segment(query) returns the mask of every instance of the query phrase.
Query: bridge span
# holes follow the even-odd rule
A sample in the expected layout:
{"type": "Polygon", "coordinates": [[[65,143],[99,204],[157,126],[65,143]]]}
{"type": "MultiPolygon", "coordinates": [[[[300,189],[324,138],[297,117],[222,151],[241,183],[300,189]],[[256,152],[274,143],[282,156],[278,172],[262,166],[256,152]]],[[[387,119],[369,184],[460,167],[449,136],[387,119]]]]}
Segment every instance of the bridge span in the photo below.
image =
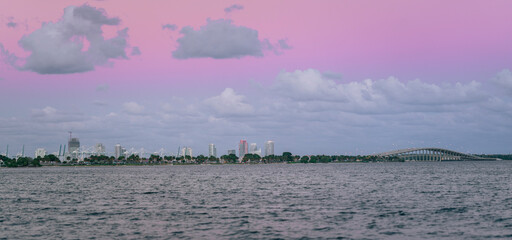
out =
{"type": "Polygon", "coordinates": [[[438,148],[409,148],[407,149],[403,149],[380,153],[378,154],[374,154],[371,156],[384,157],[397,157],[405,161],[494,161],[498,159],[492,158],[486,158],[468,154],[458,152],[446,149],[438,148]]]}

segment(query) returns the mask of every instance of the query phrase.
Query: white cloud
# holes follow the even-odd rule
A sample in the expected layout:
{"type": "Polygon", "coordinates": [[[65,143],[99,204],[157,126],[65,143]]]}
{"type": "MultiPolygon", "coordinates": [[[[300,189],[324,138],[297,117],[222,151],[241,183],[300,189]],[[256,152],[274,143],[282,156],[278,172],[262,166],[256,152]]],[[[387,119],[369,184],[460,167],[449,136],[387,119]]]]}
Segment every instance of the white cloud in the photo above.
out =
{"type": "Polygon", "coordinates": [[[123,108],[126,113],[131,114],[139,114],[143,113],[145,107],[144,106],[139,104],[135,102],[127,102],[123,104],[123,108]]]}
{"type": "Polygon", "coordinates": [[[302,71],[284,72],[279,74],[273,87],[274,92],[299,102],[298,107],[313,110],[337,109],[344,111],[364,113],[383,113],[417,111],[444,111],[451,106],[485,101],[488,97],[486,93],[480,90],[481,84],[476,82],[436,85],[415,80],[404,83],[393,77],[374,81],[369,79],[359,82],[337,83],[314,68],[302,71]]]}
{"type": "Polygon", "coordinates": [[[509,69],[505,69],[501,71],[500,71],[493,80],[494,83],[498,86],[508,91],[511,91],[512,93],[512,73],[509,69]]]}
{"type": "Polygon", "coordinates": [[[249,115],[254,113],[254,108],[249,104],[245,102],[245,96],[241,95],[237,95],[234,90],[230,88],[226,88],[220,95],[205,100],[206,104],[214,109],[217,114],[230,116],[235,115],[235,116],[240,115],[249,115]]]}
{"type": "Polygon", "coordinates": [[[118,18],[111,18],[107,17],[103,9],[98,9],[87,5],[83,5],[78,7],[72,6],[65,8],[63,17],[60,21],[44,23],[40,29],[36,30],[28,35],[23,36],[19,43],[22,48],[32,53],[26,59],[25,64],[19,69],[36,72],[42,74],[60,74],[84,72],[93,70],[95,66],[107,64],[110,59],[121,59],[126,58],[125,49],[127,45],[127,28],[117,32],[117,36],[109,39],[104,39],[102,29],[106,25],[118,25],[120,21],[118,18]],[[88,50],[84,49],[84,43],[86,40],[89,44],[88,50]]]}

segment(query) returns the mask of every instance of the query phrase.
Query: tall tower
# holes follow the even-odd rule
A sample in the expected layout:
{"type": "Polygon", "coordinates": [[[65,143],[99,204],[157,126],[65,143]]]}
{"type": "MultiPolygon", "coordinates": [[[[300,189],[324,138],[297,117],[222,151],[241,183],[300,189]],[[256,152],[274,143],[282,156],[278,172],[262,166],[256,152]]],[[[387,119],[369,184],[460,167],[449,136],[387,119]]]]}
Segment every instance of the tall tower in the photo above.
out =
{"type": "Polygon", "coordinates": [[[68,133],[70,133],[70,137],[68,143],[68,153],[71,154],[72,154],[78,151],[80,147],[80,143],[79,138],[73,138],[71,134],[71,132],[68,133]]]}
{"type": "Polygon", "coordinates": [[[97,155],[105,155],[106,153],[105,146],[101,143],[97,143],[95,147],[96,156],[97,155]]]}
{"type": "Polygon", "coordinates": [[[265,156],[274,155],[274,141],[270,141],[270,140],[265,142],[265,156]]]}
{"type": "Polygon", "coordinates": [[[114,151],[115,159],[119,159],[120,155],[121,157],[123,153],[123,149],[120,144],[116,144],[115,147],[114,151]]]}
{"type": "Polygon", "coordinates": [[[257,145],[256,143],[251,143],[249,149],[249,153],[254,154],[256,154],[257,150],[258,150],[257,145]]]}
{"type": "Polygon", "coordinates": [[[209,143],[209,157],[216,157],[216,149],[215,144],[211,143],[210,145],[209,143]]]}
{"type": "Polygon", "coordinates": [[[245,154],[249,153],[248,152],[248,145],[246,140],[240,140],[239,147],[239,158],[243,158],[245,154]]]}

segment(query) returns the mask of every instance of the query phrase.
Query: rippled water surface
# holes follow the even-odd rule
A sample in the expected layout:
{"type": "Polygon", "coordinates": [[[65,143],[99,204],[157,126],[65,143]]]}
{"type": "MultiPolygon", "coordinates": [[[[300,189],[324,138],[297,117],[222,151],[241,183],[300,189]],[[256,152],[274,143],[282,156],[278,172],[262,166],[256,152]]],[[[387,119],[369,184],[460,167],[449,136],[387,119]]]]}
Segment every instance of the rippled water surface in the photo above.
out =
{"type": "Polygon", "coordinates": [[[52,167],[13,169],[0,168],[0,239],[129,239],[152,238],[158,239],[179,238],[201,239],[336,238],[363,239],[453,239],[512,238],[512,161],[494,162],[452,162],[357,164],[308,164],[230,165],[117,167],[52,167]]]}

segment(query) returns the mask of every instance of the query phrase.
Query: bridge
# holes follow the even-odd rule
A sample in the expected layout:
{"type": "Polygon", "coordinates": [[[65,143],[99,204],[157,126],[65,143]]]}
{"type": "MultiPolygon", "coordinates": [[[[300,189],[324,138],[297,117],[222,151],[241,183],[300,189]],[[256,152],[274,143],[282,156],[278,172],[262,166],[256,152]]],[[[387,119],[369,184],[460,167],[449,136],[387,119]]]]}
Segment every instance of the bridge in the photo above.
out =
{"type": "Polygon", "coordinates": [[[492,158],[486,158],[473,155],[440,148],[409,148],[407,149],[403,149],[386,152],[372,155],[372,156],[383,157],[397,157],[405,161],[494,161],[498,159],[492,158]]]}

